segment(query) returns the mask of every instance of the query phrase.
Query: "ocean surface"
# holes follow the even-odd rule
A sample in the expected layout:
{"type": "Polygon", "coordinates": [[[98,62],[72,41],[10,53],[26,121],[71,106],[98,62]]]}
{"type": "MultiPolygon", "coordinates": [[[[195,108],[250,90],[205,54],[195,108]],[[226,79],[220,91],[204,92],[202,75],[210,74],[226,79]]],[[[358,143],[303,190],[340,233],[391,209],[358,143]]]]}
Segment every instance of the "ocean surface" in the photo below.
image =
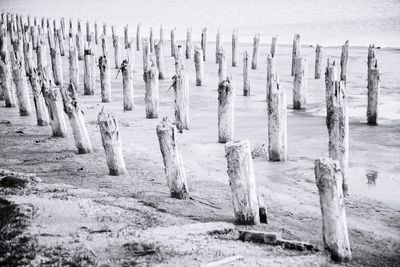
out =
{"type": "Polygon", "coordinates": [[[346,40],[350,40],[350,45],[357,45],[368,46],[371,42],[378,46],[389,47],[400,47],[400,0],[394,0],[288,0],[199,0],[195,1],[185,0],[86,0],[0,0],[0,12],[15,12],[25,15],[29,14],[33,16],[56,18],[61,17],[104,22],[117,25],[121,34],[124,25],[129,24],[132,37],[137,24],[141,22],[146,33],[151,26],[157,31],[162,23],[168,38],[170,28],[177,27],[177,37],[183,41],[187,27],[192,27],[194,40],[200,39],[201,29],[207,26],[210,40],[214,40],[218,29],[223,33],[224,39],[229,42],[233,28],[239,30],[240,42],[251,42],[255,33],[260,33],[262,42],[270,42],[272,36],[278,35],[280,44],[291,44],[294,33],[299,33],[302,37],[303,44],[321,44],[325,46],[334,46],[343,44],[346,40]]]}

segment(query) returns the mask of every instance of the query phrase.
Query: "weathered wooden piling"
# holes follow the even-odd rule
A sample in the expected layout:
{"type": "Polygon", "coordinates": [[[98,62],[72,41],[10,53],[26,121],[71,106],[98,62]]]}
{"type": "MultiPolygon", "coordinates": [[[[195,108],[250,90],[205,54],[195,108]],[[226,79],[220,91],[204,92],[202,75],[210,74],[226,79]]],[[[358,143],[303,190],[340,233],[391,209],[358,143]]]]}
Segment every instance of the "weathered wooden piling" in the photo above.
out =
{"type": "Polygon", "coordinates": [[[110,75],[111,77],[110,70],[110,66],[109,59],[106,54],[99,57],[99,60],[98,65],[100,72],[100,78],[101,94],[101,98],[103,103],[107,103],[111,101],[111,88],[110,75]]]}
{"type": "Polygon", "coordinates": [[[178,45],[175,56],[175,72],[177,73],[181,70],[185,68],[183,52],[183,50],[182,46],[178,45]]]}
{"type": "Polygon", "coordinates": [[[154,53],[155,52],[154,49],[154,41],[153,30],[151,27],[150,30],[149,39],[150,53],[154,53]]]}
{"type": "Polygon", "coordinates": [[[226,143],[225,150],[227,161],[227,171],[232,194],[232,199],[236,223],[250,225],[259,224],[260,219],[259,216],[259,207],[256,189],[254,168],[251,153],[250,144],[248,140],[242,140],[238,141],[233,141],[226,143]]]}
{"type": "Polygon", "coordinates": [[[163,79],[165,78],[164,69],[164,57],[163,44],[161,40],[157,43],[159,44],[155,44],[156,61],[159,75],[158,79],[163,79]]]}
{"type": "Polygon", "coordinates": [[[201,37],[201,47],[203,51],[203,61],[206,61],[206,56],[207,40],[207,28],[203,28],[202,30],[201,37]]]}
{"type": "Polygon", "coordinates": [[[124,46],[126,50],[128,47],[128,43],[130,42],[129,39],[129,35],[128,31],[129,31],[128,25],[127,24],[124,28],[124,46]]]}
{"type": "Polygon", "coordinates": [[[203,85],[204,69],[203,56],[203,52],[200,47],[196,47],[195,49],[194,58],[196,74],[196,86],[201,86],[203,85]]]}
{"type": "Polygon", "coordinates": [[[267,57],[267,76],[266,93],[266,101],[268,101],[268,97],[271,80],[271,75],[272,73],[274,77],[276,74],[276,68],[275,59],[272,55],[270,52],[267,57]]]}
{"type": "Polygon", "coordinates": [[[79,91],[79,71],[78,54],[78,50],[76,44],[74,41],[73,35],[71,35],[69,41],[69,83],[73,84],[74,87],[76,91],[79,91]]]}
{"type": "Polygon", "coordinates": [[[30,31],[31,37],[32,49],[35,50],[37,49],[38,39],[39,35],[38,31],[38,27],[36,26],[31,26],[30,31]]]}
{"type": "Polygon", "coordinates": [[[221,38],[222,40],[222,37],[220,31],[218,30],[216,37],[216,45],[215,58],[217,65],[219,62],[219,56],[220,50],[223,50],[223,44],[221,38]]]}
{"type": "Polygon", "coordinates": [[[128,174],[122,152],[122,146],[119,129],[118,125],[117,120],[112,114],[106,113],[102,110],[98,116],[98,121],[102,142],[103,147],[105,151],[106,159],[109,170],[109,174],[115,176],[128,174]]]}
{"type": "Polygon", "coordinates": [[[63,40],[67,39],[66,38],[66,33],[65,20],[63,16],[60,20],[61,35],[63,40]]]}
{"type": "Polygon", "coordinates": [[[275,57],[277,53],[277,45],[278,37],[277,35],[273,37],[272,38],[270,50],[270,53],[273,58],[275,58],[275,57]]]}
{"type": "Polygon", "coordinates": [[[123,105],[124,111],[129,111],[133,110],[134,104],[133,82],[133,74],[132,65],[127,61],[129,60],[123,60],[123,61],[120,68],[122,73],[123,83],[123,105]]]}
{"type": "Polygon", "coordinates": [[[91,26],[89,21],[86,21],[86,41],[89,42],[93,42],[91,34],[91,26]]]}
{"type": "Polygon", "coordinates": [[[31,85],[35,107],[36,112],[37,124],[37,125],[41,126],[45,126],[49,124],[49,116],[45,101],[43,96],[40,78],[39,76],[40,74],[37,70],[37,69],[33,67],[33,64],[29,64],[29,68],[27,71],[27,76],[29,79],[31,85]]]}
{"type": "Polygon", "coordinates": [[[291,75],[294,76],[295,70],[295,63],[297,58],[300,57],[301,51],[301,42],[300,35],[295,33],[293,43],[292,56],[292,60],[291,75]]]}
{"type": "Polygon", "coordinates": [[[367,87],[368,91],[367,117],[367,123],[371,125],[377,125],[378,121],[378,107],[380,91],[380,75],[379,70],[375,56],[375,50],[374,46],[370,46],[368,52],[368,83],[367,87]]]}
{"type": "Polygon", "coordinates": [[[246,50],[243,55],[243,95],[245,96],[249,96],[250,94],[250,83],[249,74],[250,68],[248,52],[246,50]]]}
{"type": "Polygon", "coordinates": [[[316,46],[315,54],[316,52],[315,61],[315,79],[319,79],[321,78],[322,60],[322,45],[321,47],[318,43],[316,46]]]}
{"type": "Polygon", "coordinates": [[[38,43],[36,51],[37,57],[37,64],[38,70],[44,70],[48,76],[49,79],[51,79],[50,76],[52,76],[52,69],[51,71],[49,64],[48,66],[47,51],[47,47],[42,28],[39,28],[39,34],[38,43]]]}
{"type": "Polygon", "coordinates": [[[84,95],[94,95],[95,85],[95,77],[96,61],[93,48],[91,42],[87,42],[85,45],[84,58],[84,95]]]}
{"type": "Polygon", "coordinates": [[[78,54],[78,60],[84,60],[84,43],[83,34],[81,30],[78,30],[77,34],[76,35],[76,43],[78,54]]]}
{"type": "Polygon", "coordinates": [[[163,46],[164,44],[164,30],[162,24],[160,26],[160,30],[159,35],[160,33],[160,38],[159,40],[163,46]]]}
{"type": "Polygon", "coordinates": [[[307,80],[307,62],[306,58],[298,57],[296,59],[294,72],[293,93],[293,109],[306,109],[307,89],[308,85],[307,80]]]}
{"type": "Polygon", "coordinates": [[[30,39],[30,36],[27,31],[23,35],[23,46],[24,62],[26,74],[28,77],[29,71],[30,69],[34,67],[33,54],[32,43],[30,39]]]}
{"type": "Polygon", "coordinates": [[[345,262],[351,260],[351,252],[348,233],[344,199],[342,188],[342,174],[338,162],[329,158],[321,158],[315,161],[315,176],[320,198],[320,202],[323,227],[323,240],[325,248],[331,253],[331,257],[334,261],[341,262],[345,262]]]}
{"type": "Polygon", "coordinates": [[[175,57],[177,46],[175,36],[176,28],[173,28],[171,31],[171,56],[174,57],[175,57]]]}
{"type": "Polygon", "coordinates": [[[106,35],[102,34],[101,37],[101,43],[102,53],[101,55],[105,56],[109,56],[108,51],[107,40],[106,35]]]}
{"type": "Polygon", "coordinates": [[[219,68],[218,69],[219,79],[219,83],[220,83],[225,80],[226,80],[227,76],[227,66],[225,54],[223,50],[221,48],[218,53],[218,64],[219,68]]]}
{"type": "Polygon", "coordinates": [[[187,182],[182,160],[181,151],[180,151],[176,126],[166,117],[157,125],[156,129],[164,164],[166,177],[168,185],[170,189],[171,196],[175,198],[181,199],[185,199],[189,198],[189,194],[187,182]]]}
{"type": "Polygon", "coordinates": [[[152,119],[153,118],[157,118],[158,116],[158,109],[159,105],[158,94],[159,89],[158,80],[159,77],[157,68],[154,64],[146,70],[144,75],[145,85],[145,96],[146,114],[146,118],[152,119]]]}
{"type": "Polygon", "coordinates": [[[253,43],[253,48],[252,65],[252,69],[257,69],[258,60],[259,50],[260,35],[261,34],[257,33],[254,38],[253,43]]]}
{"type": "Polygon", "coordinates": [[[142,41],[142,45],[143,67],[143,75],[148,68],[149,68],[150,64],[150,53],[149,40],[147,38],[143,38],[142,41]]]}
{"type": "Polygon", "coordinates": [[[218,88],[218,143],[225,143],[233,140],[234,136],[234,107],[235,91],[228,78],[219,83],[218,88]]]}
{"type": "Polygon", "coordinates": [[[115,68],[117,68],[117,70],[120,66],[120,53],[119,40],[119,36],[117,35],[115,35],[113,41],[114,52],[114,56],[115,68]]]}
{"type": "Polygon", "coordinates": [[[103,22],[103,34],[106,38],[107,36],[107,23],[105,22],[103,22]]]}
{"type": "Polygon", "coordinates": [[[0,36],[0,81],[2,89],[4,96],[5,103],[5,107],[15,107],[16,101],[13,87],[12,82],[12,73],[11,66],[10,55],[8,51],[8,39],[6,34],[0,36]]]}
{"type": "Polygon", "coordinates": [[[136,45],[137,51],[140,51],[141,49],[141,24],[140,22],[137,26],[136,37],[136,45]]]}
{"type": "Polygon", "coordinates": [[[57,29],[57,30],[55,35],[57,40],[55,41],[58,42],[59,47],[60,51],[60,55],[63,56],[65,56],[65,52],[64,41],[61,28],[57,29]]]}
{"type": "Polygon", "coordinates": [[[186,34],[186,52],[185,50],[186,59],[190,59],[193,58],[193,52],[192,35],[192,28],[188,28],[186,34]]]}
{"type": "Polygon", "coordinates": [[[175,92],[175,123],[180,133],[182,133],[184,129],[189,131],[189,78],[185,70],[181,69],[180,71],[173,76],[173,82],[172,86],[175,92]]]}
{"type": "Polygon", "coordinates": [[[238,35],[238,31],[236,28],[233,32],[232,37],[232,66],[235,67],[237,66],[238,57],[239,53],[239,48],[238,35]]]}
{"type": "Polygon", "coordinates": [[[349,41],[348,40],[344,43],[346,44],[342,46],[341,61],[340,60],[341,69],[340,80],[345,81],[347,81],[348,62],[349,41]]]}
{"type": "Polygon", "coordinates": [[[286,98],[286,94],[280,90],[279,83],[279,78],[276,74],[272,73],[270,76],[270,82],[268,85],[267,103],[268,117],[268,153],[270,161],[287,161],[287,117],[286,98]]]}
{"type": "Polygon", "coordinates": [[[126,50],[126,54],[127,56],[128,62],[131,66],[133,73],[135,69],[135,54],[133,50],[133,42],[131,42],[133,41],[129,42],[126,50]]]}

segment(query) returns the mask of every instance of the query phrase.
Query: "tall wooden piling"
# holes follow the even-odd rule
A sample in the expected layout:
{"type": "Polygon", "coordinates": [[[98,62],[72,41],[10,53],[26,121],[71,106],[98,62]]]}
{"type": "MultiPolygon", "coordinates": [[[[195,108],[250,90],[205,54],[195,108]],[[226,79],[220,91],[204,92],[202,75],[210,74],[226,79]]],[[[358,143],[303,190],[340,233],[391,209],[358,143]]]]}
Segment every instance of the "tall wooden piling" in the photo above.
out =
{"type": "Polygon", "coordinates": [[[156,61],[159,75],[158,79],[163,79],[165,78],[164,69],[164,57],[163,44],[161,40],[157,43],[159,44],[155,44],[156,61]]]}
{"type": "Polygon", "coordinates": [[[149,68],[150,64],[150,55],[149,40],[147,38],[143,38],[142,40],[142,44],[143,64],[143,74],[145,74],[145,71],[149,68]]]}
{"type": "Polygon", "coordinates": [[[166,117],[157,125],[156,129],[164,164],[166,177],[168,185],[170,189],[171,196],[175,198],[181,199],[185,199],[189,198],[189,194],[186,176],[183,165],[181,153],[178,140],[177,129],[173,123],[166,117]]]}
{"type": "Polygon", "coordinates": [[[186,49],[185,56],[186,54],[186,59],[190,59],[193,58],[193,52],[192,35],[192,28],[188,28],[187,30],[186,37],[186,49]]]}
{"type": "Polygon", "coordinates": [[[124,28],[124,46],[126,50],[128,47],[128,43],[130,42],[129,39],[128,26],[127,24],[124,28]]]}
{"type": "Polygon", "coordinates": [[[27,32],[26,31],[23,35],[23,46],[24,62],[26,74],[28,77],[29,71],[30,69],[34,67],[33,54],[32,43],[30,38],[30,34],[27,32]]]}
{"type": "Polygon", "coordinates": [[[270,53],[273,58],[275,58],[277,53],[277,45],[278,37],[277,35],[273,37],[272,38],[270,50],[270,53]]]}
{"type": "Polygon", "coordinates": [[[62,30],[60,27],[58,30],[57,28],[56,35],[56,40],[57,38],[56,43],[57,41],[60,49],[60,54],[61,56],[65,56],[65,52],[64,41],[63,37],[62,30]]]}
{"type": "Polygon", "coordinates": [[[218,69],[219,79],[219,83],[220,83],[225,80],[226,80],[227,76],[227,66],[225,54],[223,50],[221,48],[218,53],[218,64],[219,68],[218,69]]]}
{"type": "Polygon", "coordinates": [[[250,68],[248,52],[246,50],[243,55],[243,95],[245,96],[249,96],[250,94],[250,83],[249,74],[250,68]]]}
{"type": "Polygon", "coordinates": [[[136,39],[136,45],[137,51],[140,51],[141,49],[141,24],[140,22],[137,26],[136,39]]]}
{"type": "Polygon", "coordinates": [[[259,53],[259,49],[260,35],[261,34],[257,33],[254,38],[253,43],[253,48],[252,65],[252,69],[257,69],[258,59],[259,53]]]}
{"type": "Polygon", "coordinates": [[[295,63],[297,58],[300,57],[301,51],[301,42],[300,35],[295,33],[293,43],[292,56],[292,60],[291,75],[294,76],[295,70],[295,63]]]}
{"type": "Polygon", "coordinates": [[[158,109],[159,105],[158,94],[159,89],[158,80],[159,76],[157,67],[153,64],[152,66],[148,68],[145,72],[144,78],[145,82],[145,96],[146,114],[146,118],[152,119],[153,118],[157,118],[158,116],[158,109]]]}
{"type": "Polygon", "coordinates": [[[66,34],[65,18],[63,16],[60,20],[61,35],[63,40],[65,40],[66,34]]]}
{"type": "Polygon", "coordinates": [[[325,248],[331,253],[331,257],[334,261],[341,262],[345,262],[351,260],[351,252],[348,233],[344,199],[342,188],[342,174],[340,171],[340,167],[337,161],[327,158],[321,158],[315,161],[315,176],[320,198],[320,202],[323,227],[323,240],[325,248]]]}
{"type": "Polygon", "coordinates": [[[371,125],[377,125],[378,121],[378,107],[380,91],[380,75],[379,70],[375,56],[375,50],[374,46],[369,46],[368,53],[368,83],[367,87],[368,91],[367,117],[367,123],[371,125]]]}
{"type": "Polygon", "coordinates": [[[2,89],[4,96],[5,103],[5,107],[15,107],[16,103],[15,95],[12,83],[12,73],[11,66],[10,55],[8,51],[8,39],[6,34],[0,36],[0,81],[2,89]]]}
{"type": "Polygon", "coordinates": [[[117,35],[115,35],[113,41],[114,52],[114,56],[115,68],[117,68],[117,70],[120,66],[120,53],[119,40],[119,36],[117,35]]]}
{"type": "Polygon", "coordinates": [[[110,70],[110,66],[109,59],[107,55],[103,55],[99,57],[99,60],[98,65],[100,72],[100,78],[101,94],[101,98],[103,103],[107,103],[111,101],[111,88],[110,75],[111,77],[110,70]]]}
{"type": "Polygon", "coordinates": [[[160,26],[160,34],[159,32],[160,36],[159,42],[160,41],[163,46],[164,44],[164,30],[162,24],[160,26]]]}
{"type": "Polygon", "coordinates": [[[203,61],[206,61],[206,56],[207,40],[207,28],[203,28],[202,30],[201,37],[201,47],[203,51],[203,61]]]}
{"type": "Polygon", "coordinates": [[[267,73],[266,96],[266,101],[268,101],[268,97],[271,80],[271,77],[273,77],[276,75],[276,71],[275,56],[274,58],[270,52],[267,57],[267,73]],[[274,76],[271,76],[272,75],[274,76]]]}
{"type": "Polygon", "coordinates": [[[172,87],[174,88],[175,94],[175,123],[180,133],[182,133],[184,129],[189,131],[189,79],[187,74],[185,70],[181,69],[180,71],[173,76],[173,83],[172,87]]]}
{"type": "Polygon", "coordinates": [[[89,21],[86,21],[86,41],[88,42],[92,42],[91,33],[91,26],[89,21]]]}
{"type": "Polygon", "coordinates": [[[219,62],[219,54],[220,50],[223,50],[222,37],[220,31],[218,30],[216,37],[216,45],[215,58],[217,65],[219,62]]]}
{"type": "Polygon", "coordinates": [[[96,20],[94,23],[94,41],[96,45],[100,42],[99,41],[98,36],[99,36],[98,29],[98,25],[96,20]]]}
{"type": "Polygon", "coordinates": [[[76,91],[79,91],[79,71],[78,54],[78,50],[76,44],[74,40],[73,35],[71,35],[69,41],[69,83],[73,84],[74,87],[76,91]]]}
{"type": "Polygon", "coordinates": [[[272,73],[269,78],[270,82],[268,85],[267,101],[268,119],[268,153],[270,161],[287,161],[287,117],[286,98],[286,94],[280,90],[279,85],[279,78],[276,74],[272,73]]]}
{"type": "Polygon", "coordinates": [[[95,85],[95,77],[96,61],[91,41],[86,44],[84,55],[84,95],[94,95],[95,85]]]}
{"type": "Polygon", "coordinates": [[[349,42],[348,39],[345,43],[346,44],[342,46],[341,61],[340,60],[341,69],[340,80],[345,81],[347,81],[348,62],[349,42]]]}
{"type": "Polygon", "coordinates": [[[112,114],[106,113],[102,110],[98,116],[98,121],[102,142],[103,147],[105,152],[107,163],[109,170],[109,174],[115,176],[128,174],[122,152],[122,146],[120,134],[118,125],[117,120],[112,114]]]}
{"type": "Polygon", "coordinates": [[[78,54],[78,60],[84,60],[84,43],[83,34],[81,30],[78,30],[77,34],[76,35],[76,43],[78,54]]]}
{"type": "Polygon", "coordinates": [[[45,101],[43,96],[42,89],[40,82],[40,72],[38,72],[36,68],[35,69],[31,63],[27,73],[31,85],[36,112],[37,124],[39,126],[45,126],[49,124],[49,116],[45,101]]]}
{"type": "Polygon", "coordinates": [[[131,64],[127,60],[123,60],[123,61],[120,68],[122,73],[123,83],[123,105],[124,111],[129,111],[133,110],[134,104],[133,83],[133,73],[131,64]]]}
{"type": "Polygon", "coordinates": [[[150,49],[150,53],[154,53],[155,52],[154,49],[154,41],[153,30],[154,29],[150,28],[149,43],[150,49]]]}
{"type": "Polygon", "coordinates": [[[176,27],[175,29],[174,27],[171,31],[171,56],[174,57],[175,57],[175,54],[177,47],[175,36],[176,27]]]}
{"type": "Polygon", "coordinates": [[[254,168],[251,153],[250,144],[248,140],[242,140],[238,141],[233,141],[226,143],[225,150],[227,161],[227,171],[232,194],[232,199],[236,223],[241,224],[250,225],[259,224],[260,219],[259,214],[259,210],[258,199],[256,189],[254,168]]]}
{"type": "Polygon", "coordinates": [[[227,79],[219,83],[218,88],[218,143],[225,143],[233,140],[234,136],[234,107],[235,91],[229,79],[227,79]]]}
{"type": "Polygon", "coordinates": [[[315,61],[315,76],[314,74],[315,79],[319,79],[321,78],[322,60],[322,45],[321,47],[318,43],[316,46],[315,54],[316,52],[315,61]]]}
{"type": "Polygon", "coordinates": [[[308,85],[307,80],[307,62],[306,58],[298,57],[296,59],[294,72],[293,93],[293,109],[306,109],[307,89],[308,85]]]}
{"type": "Polygon", "coordinates": [[[105,22],[103,22],[103,34],[106,38],[107,36],[107,23],[105,22]]]}
{"type": "Polygon", "coordinates": [[[201,86],[203,85],[204,69],[203,56],[203,52],[200,47],[196,47],[195,49],[194,58],[196,74],[196,86],[201,86]]]}
{"type": "Polygon", "coordinates": [[[235,67],[237,66],[238,57],[239,53],[239,48],[238,35],[238,31],[236,28],[233,32],[232,37],[232,66],[235,67]]]}
{"type": "Polygon", "coordinates": [[[185,68],[184,61],[183,51],[182,46],[178,45],[175,56],[175,71],[177,74],[180,70],[185,68]]]}

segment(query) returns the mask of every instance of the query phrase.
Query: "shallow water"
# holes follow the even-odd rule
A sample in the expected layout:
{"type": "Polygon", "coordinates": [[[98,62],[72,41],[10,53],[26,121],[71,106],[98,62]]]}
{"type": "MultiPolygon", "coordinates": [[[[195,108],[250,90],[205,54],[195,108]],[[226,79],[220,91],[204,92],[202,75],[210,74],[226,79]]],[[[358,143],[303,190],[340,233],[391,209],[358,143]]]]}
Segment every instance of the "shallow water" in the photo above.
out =
{"type": "Polygon", "coordinates": [[[241,42],[249,42],[257,31],[261,34],[262,41],[269,43],[272,35],[279,35],[280,43],[291,43],[294,33],[301,33],[303,42],[309,44],[336,45],[343,44],[345,40],[349,39],[352,45],[367,45],[372,42],[379,46],[400,47],[400,0],[354,0],[350,1],[342,0],[309,0],[305,1],[289,0],[272,0],[268,1],[258,0],[243,1],[235,0],[208,0],[196,1],[174,0],[167,1],[153,0],[140,1],[120,0],[34,0],[0,0],[0,11],[18,12],[22,14],[36,16],[76,18],[103,21],[117,25],[122,33],[122,27],[127,24],[131,25],[132,37],[136,26],[140,21],[147,33],[150,26],[158,30],[161,23],[168,32],[170,28],[177,27],[177,35],[180,40],[184,38],[187,27],[193,27],[193,39],[199,39],[202,28],[207,26],[210,38],[214,39],[215,34],[219,28],[225,36],[224,40],[229,41],[233,29],[239,29],[241,42]]]}

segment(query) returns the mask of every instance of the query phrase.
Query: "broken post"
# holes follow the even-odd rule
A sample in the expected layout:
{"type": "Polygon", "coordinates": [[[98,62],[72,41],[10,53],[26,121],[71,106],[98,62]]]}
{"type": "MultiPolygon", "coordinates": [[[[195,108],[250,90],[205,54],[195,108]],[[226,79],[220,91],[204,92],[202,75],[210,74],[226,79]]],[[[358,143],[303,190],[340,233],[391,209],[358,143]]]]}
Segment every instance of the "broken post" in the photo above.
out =
{"type": "Polygon", "coordinates": [[[75,90],[79,91],[79,69],[78,54],[78,50],[76,44],[74,41],[73,35],[71,35],[69,41],[69,83],[73,84],[75,90]]]}
{"type": "Polygon", "coordinates": [[[113,114],[105,113],[102,109],[98,116],[98,121],[102,142],[103,147],[105,151],[106,159],[108,166],[109,170],[109,174],[115,176],[128,174],[122,153],[122,147],[120,135],[117,121],[113,114]]]}
{"type": "Polygon", "coordinates": [[[219,83],[218,88],[218,143],[225,143],[233,140],[234,136],[234,107],[235,91],[228,78],[219,83]]]}
{"type": "Polygon", "coordinates": [[[200,47],[196,47],[195,50],[194,58],[196,74],[196,86],[202,86],[203,84],[204,69],[203,56],[203,52],[200,47]]]}
{"type": "Polygon", "coordinates": [[[201,46],[203,53],[203,61],[206,61],[206,55],[207,39],[207,28],[203,28],[202,30],[201,37],[201,46]]]}
{"type": "Polygon", "coordinates": [[[189,130],[188,123],[189,125],[189,79],[184,69],[182,69],[173,76],[173,82],[172,86],[175,92],[175,123],[180,133],[182,133],[184,129],[189,130]]]}
{"type": "Polygon", "coordinates": [[[378,107],[380,91],[380,76],[379,69],[377,65],[377,61],[375,57],[375,50],[374,46],[370,46],[368,52],[368,87],[367,85],[368,93],[367,118],[367,123],[371,125],[377,125],[378,121],[378,107]]]}
{"type": "Polygon", "coordinates": [[[258,60],[259,50],[260,35],[261,34],[257,33],[254,38],[253,43],[253,50],[252,65],[252,69],[257,69],[258,60]]]}
{"type": "Polygon", "coordinates": [[[344,43],[346,44],[342,46],[341,61],[340,60],[341,69],[340,80],[345,81],[347,81],[347,77],[348,61],[349,42],[348,40],[344,43]]]}
{"type": "Polygon", "coordinates": [[[295,70],[295,63],[297,58],[300,57],[300,53],[301,45],[300,35],[295,33],[293,42],[292,59],[291,76],[294,76],[295,70]]]}
{"type": "Polygon", "coordinates": [[[286,94],[280,90],[279,85],[279,78],[276,74],[272,73],[270,76],[270,82],[268,86],[267,102],[268,118],[268,152],[270,161],[287,161],[287,119],[286,98],[286,94]]]}
{"type": "Polygon", "coordinates": [[[88,42],[86,48],[85,46],[84,59],[85,59],[84,63],[84,95],[94,95],[95,85],[95,76],[96,62],[94,53],[91,42],[88,42]]]}
{"type": "Polygon", "coordinates": [[[237,65],[239,50],[238,33],[238,31],[236,28],[233,32],[232,37],[232,66],[234,67],[238,66],[237,65]]]}
{"type": "Polygon", "coordinates": [[[253,225],[258,224],[260,220],[259,215],[259,208],[257,195],[256,191],[255,176],[252,157],[251,154],[250,144],[248,140],[242,140],[238,141],[233,141],[226,143],[225,150],[227,162],[227,171],[229,178],[229,182],[231,189],[233,206],[234,208],[235,220],[237,224],[253,225]]]}
{"type": "Polygon", "coordinates": [[[316,47],[315,54],[316,52],[315,63],[315,79],[319,79],[321,78],[322,60],[322,46],[321,46],[317,44],[316,47]]]}
{"type": "Polygon", "coordinates": [[[91,143],[88,132],[86,126],[84,115],[84,113],[80,107],[79,107],[77,94],[72,83],[67,86],[61,88],[61,92],[63,99],[64,106],[64,110],[67,115],[69,119],[75,141],[75,144],[78,150],[78,153],[81,154],[92,153],[92,148],[91,143]]]}
{"type": "Polygon", "coordinates": [[[98,65],[100,72],[100,76],[101,94],[101,98],[103,103],[107,103],[111,101],[111,88],[110,75],[111,77],[110,71],[110,67],[109,60],[107,56],[108,55],[103,55],[101,56],[100,56],[98,61],[98,65]]]}
{"type": "Polygon", "coordinates": [[[149,119],[158,117],[158,105],[159,107],[158,94],[159,89],[158,80],[159,76],[158,74],[158,70],[156,66],[152,65],[152,66],[148,68],[145,72],[144,78],[145,82],[145,94],[146,114],[146,118],[150,118],[149,119]]]}
{"type": "Polygon", "coordinates": [[[331,253],[331,257],[334,261],[341,262],[345,262],[351,260],[351,252],[348,233],[347,223],[343,193],[342,188],[342,174],[338,162],[329,158],[321,158],[315,161],[315,176],[320,198],[320,202],[323,227],[323,240],[325,248],[331,253]]]}
{"type": "Polygon", "coordinates": [[[277,43],[278,37],[277,35],[273,37],[272,38],[270,52],[270,53],[273,58],[275,58],[275,57],[277,53],[277,43]]]}
{"type": "Polygon", "coordinates": [[[127,60],[123,60],[123,61],[120,68],[122,73],[123,83],[123,105],[124,111],[129,111],[133,110],[134,104],[133,83],[133,72],[131,64],[127,60]]]}
{"type": "Polygon", "coordinates": [[[164,57],[163,44],[161,40],[157,43],[159,44],[155,44],[156,61],[159,75],[158,79],[163,79],[165,78],[164,71],[164,57]]]}
{"type": "Polygon", "coordinates": [[[192,36],[192,29],[190,28],[187,29],[186,38],[186,50],[185,55],[186,53],[186,59],[190,59],[193,58],[193,53],[192,36]]]}
{"type": "Polygon", "coordinates": [[[187,182],[186,177],[183,166],[182,158],[178,140],[177,139],[177,129],[173,123],[166,117],[157,125],[156,130],[160,146],[161,154],[162,154],[167,182],[170,189],[171,196],[175,198],[181,199],[185,199],[189,198],[189,194],[187,182]]]}
{"type": "Polygon", "coordinates": [[[243,55],[243,95],[245,96],[249,96],[250,94],[250,85],[249,74],[250,68],[248,52],[246,50],[243,55]]]}
{"type": "Polygon", "coordinates": [[[293,90],[293,109],[305,109],[306,107],[307,89],[308,84],[307,81],[307,62],[306,58],[298,57],[297,56],[295,63],[294,75],[293,90]]]}

